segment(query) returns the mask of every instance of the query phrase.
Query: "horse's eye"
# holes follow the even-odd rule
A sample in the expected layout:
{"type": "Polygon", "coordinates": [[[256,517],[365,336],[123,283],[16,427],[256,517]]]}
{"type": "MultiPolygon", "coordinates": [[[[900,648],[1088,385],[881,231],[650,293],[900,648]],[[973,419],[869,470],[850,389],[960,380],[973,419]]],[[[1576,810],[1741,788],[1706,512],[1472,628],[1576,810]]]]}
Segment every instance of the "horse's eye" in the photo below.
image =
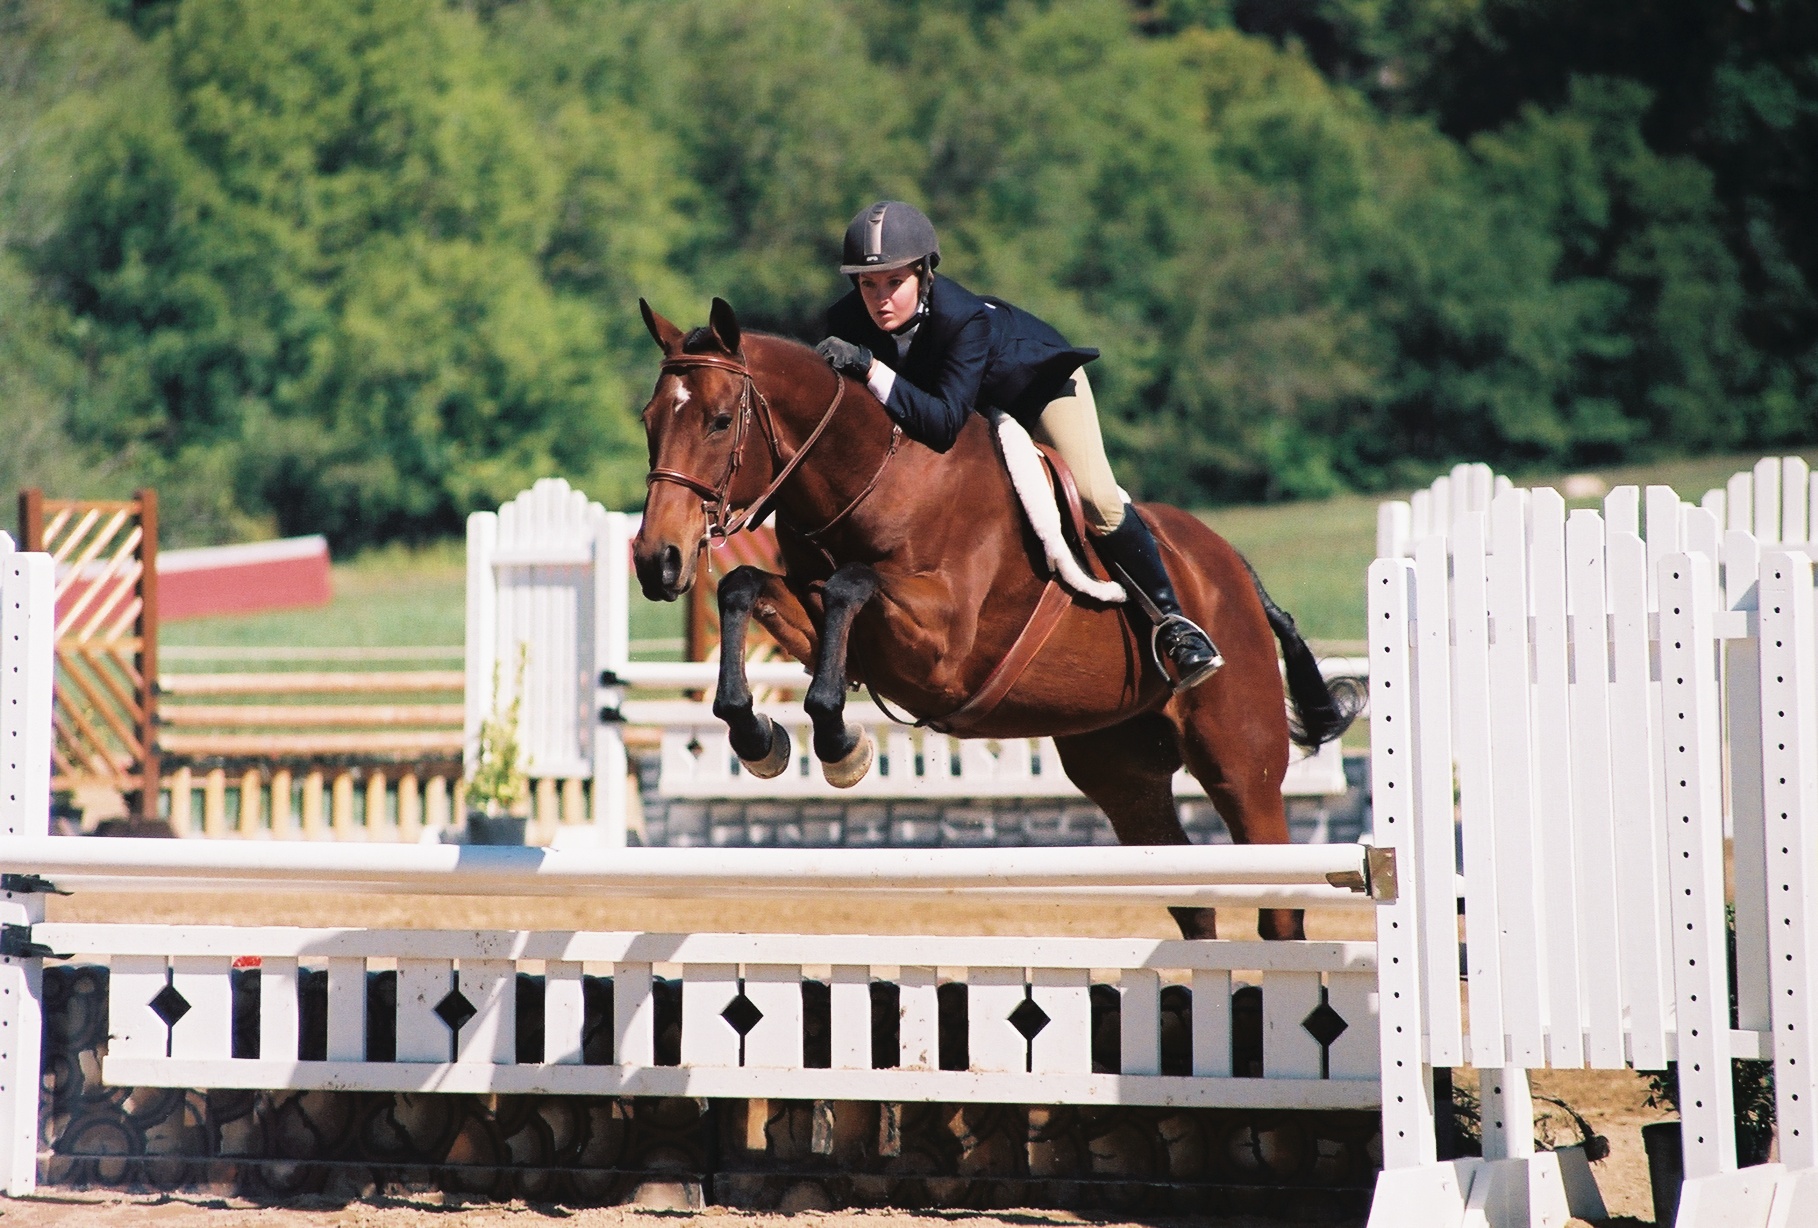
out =
{"type": "Polygon", "coordinates": [[[710,433],[720,433],[730,428],[733,421],[732,414],[721,414],[713,418],[710,424],[710,433]]]}

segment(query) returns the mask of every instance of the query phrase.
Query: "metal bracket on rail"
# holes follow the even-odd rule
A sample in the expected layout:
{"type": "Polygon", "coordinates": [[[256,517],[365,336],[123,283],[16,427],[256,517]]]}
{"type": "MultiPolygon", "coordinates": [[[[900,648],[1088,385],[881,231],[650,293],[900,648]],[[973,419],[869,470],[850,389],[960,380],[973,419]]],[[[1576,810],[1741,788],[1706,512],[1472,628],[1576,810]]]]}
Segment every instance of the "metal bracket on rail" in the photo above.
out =
{"type": "Polygon", "coordinates": [[[1381,903],[1396,901],[1398,891],[1395,851],[1391,848],[1371,847],[1365,849],[1364,865],[1360,870],[1332,872],[1326,875],[1327,882],[1332,886],[1358,893],[1367,893],[1371,899],[1381,903]]]}
{"type": "Polygon", "coordinates": [[[32,941],[32,927],[28,925],[5,924],[0,926],[0,957],[17,958],[42,958],[67,959],[71,956],[55,952],[51,947],[32,941]]]}
{"type": "Polygon", "coordinates": [[[614,687],[629,685],[611,669],[601,669],[598,685],[602,687],[614,687]]]}
{"type": "Polygon", "coordinates": [[[598,721],[602,724],[626,724],[626,719],[620,708],[611,706],[603,706],[598,712],[598,721]]]}
{"type": "Polygon", "coordinates": [[[50,881],[36,874],[22,873],[0,873],[0,892],[20,894],[53,894],[67,896],[73,893],[59,889],[50,881]]]}

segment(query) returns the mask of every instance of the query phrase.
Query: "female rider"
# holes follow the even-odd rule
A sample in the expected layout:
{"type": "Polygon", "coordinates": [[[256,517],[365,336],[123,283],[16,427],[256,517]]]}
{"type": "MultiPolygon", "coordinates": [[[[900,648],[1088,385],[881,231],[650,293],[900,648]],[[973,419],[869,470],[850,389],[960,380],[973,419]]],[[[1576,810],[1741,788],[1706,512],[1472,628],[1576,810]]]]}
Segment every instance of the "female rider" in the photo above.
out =
{"type": "Polygon", "coordinates": [[[1180,691],[1210,678],[1224,662],[1206,633],[1183,615],[1151,530],[1125,498],[1106,459],[1093,395],[1083,368],[1099,351],[1071,347],[1051,325],[1001,300],[975,295],[948,278],[933,275],[940,258],[936,231],[922,211],[901,202],[880,202],[858,213],[846,230],[841,268],[856,288],[828,310],[828,336],[816,349],[837,370],[865,382],[906,434],[940,453],[950,449],[972,410],[1001,409],[1027,428],[1035,439],[1055,449],[1074,474],[1094,547],[1141,595],[1154,628],[1154,648],[1180,691]]]}

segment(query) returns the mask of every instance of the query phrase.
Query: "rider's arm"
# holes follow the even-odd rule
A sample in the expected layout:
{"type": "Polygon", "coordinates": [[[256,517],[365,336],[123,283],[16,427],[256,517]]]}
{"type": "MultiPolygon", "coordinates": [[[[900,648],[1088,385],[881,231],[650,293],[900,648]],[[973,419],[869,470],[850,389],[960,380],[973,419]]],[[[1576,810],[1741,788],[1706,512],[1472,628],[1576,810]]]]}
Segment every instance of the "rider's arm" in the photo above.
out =
{"type": "MultiPolygon", "coordinates": [[[[887,386],[885,409],[910,437],[940,453],[952,448],[972,408],[976,405],[991,351],[991,337],[989,319],[982,310],[962,324],[946,344],[928,388],[921,387],[899,371],[887,386]]],[[[877,368],[886,364],[876,361],[870,382],[874,388],[883,381],[877,368]]]]}

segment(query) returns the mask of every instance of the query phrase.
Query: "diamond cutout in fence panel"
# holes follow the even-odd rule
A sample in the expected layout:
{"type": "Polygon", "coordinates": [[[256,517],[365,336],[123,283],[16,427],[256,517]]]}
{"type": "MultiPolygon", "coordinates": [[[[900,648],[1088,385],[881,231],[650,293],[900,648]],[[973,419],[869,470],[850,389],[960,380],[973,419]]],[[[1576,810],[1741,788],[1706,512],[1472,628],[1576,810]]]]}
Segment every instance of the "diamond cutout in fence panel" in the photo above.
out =
{"type": "Polygon", "coordinates": [[[477,1014],[477,1010],[458,988],[450,991],[433,1010],[453,1032],[457,1032],[477,1014]]]}
{"type": "Polygon", "coordinates": [[[1302,1027],[1324,1048],[1329,1048],[1348,1028],[1348,1022],[1323,1000],[1302,1022],[1302,1027]]]}
{"type": "Polygon", "coordinates": [[[150,1007],[167,1027],[172,1027],[191,1010],[191,1005],[173,985],[166,984],[150,1002],[150,1007]]]}
{"type": "Polygon", "coordinates": [[[722,1011],[721,1016],[741,1038],[747,1035],[763,1017],[762,1011],[742,991],[734,997],[722,1011]]]}
{"type": "Polygon", "coordinates": [[[1050,1018],[1044,1010],[1031,998],[1026,997],[1009,1015],[1008,1020],[1029,1043],[1049,1024],[1050,1018]]]}

